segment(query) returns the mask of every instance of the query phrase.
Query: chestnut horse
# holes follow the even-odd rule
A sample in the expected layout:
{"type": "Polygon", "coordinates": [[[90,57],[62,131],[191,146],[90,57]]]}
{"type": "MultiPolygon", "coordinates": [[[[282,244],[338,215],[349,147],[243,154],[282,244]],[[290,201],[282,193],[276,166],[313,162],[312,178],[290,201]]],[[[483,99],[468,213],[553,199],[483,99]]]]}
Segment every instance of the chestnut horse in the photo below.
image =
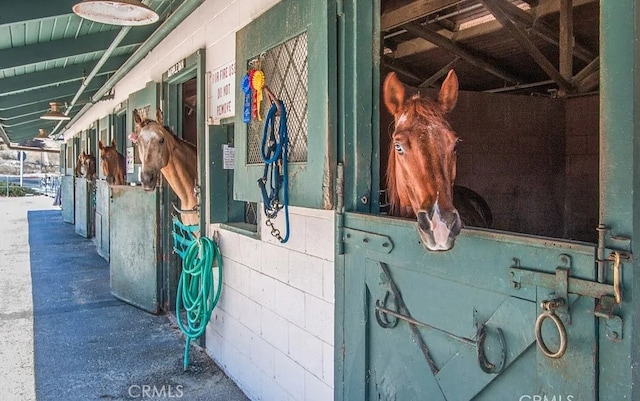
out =
{"type": "Polygon", "coordinates": [[[75,177],[84,177],[90,180],[96,180],[96,162],[95,157],[90,153],[85,153],[84,149],[78,157],[77,162],[75,168],[75,177]]]}
{"type": "Polygon", "coordinates": [[[416,95],[408,96],[405,86],[400,82],[395,73],[389,73],[385,79],[383,90],[383,98],[388,111],[393,115],[395,123],[390,145],[387,172],[387,185],[391,214],[400,217],[417,218],[418,233],[426,249],[434,251],[445,251],[452,248],[463,224],[484,227],[490,226],[492,217],[490,209],[482,197],[470,189],[453,185],[456,175],[456,149],[459,139],[445,118],[445,114],[453,109],[457,101],[458,91],[458,81],[455,73],[452,69],[443,83],[436,101],[416,95]]]}
{"type": "Polygon", "coordinates": [[[199,225],[199,219],[197,211],[198,205],[195,190],[197,179],[197,154],[196,147],[190,143],[173,135],[168,128],[162,125],[162,113],[159,109],[156,114],[156,121],[142,118],[135,109],[133,113],[134,121],[134,131],[130,137],[137,145],[142,163],[140,177],[144,191],[152,191],[158,183],[159,176],[161,173],[180,200],[180,209],[185,212],[179,216],[184,225],[199,225]]]}
{"type": "Polygon", "coordinates": [[[124,156],[117,151],[115,143],[113,139],[110,146],[104,146],[100,140],[98,144],[100,152],[101,164],[103,173],[109,185],[126,185],[126,168],[124,156]]]}

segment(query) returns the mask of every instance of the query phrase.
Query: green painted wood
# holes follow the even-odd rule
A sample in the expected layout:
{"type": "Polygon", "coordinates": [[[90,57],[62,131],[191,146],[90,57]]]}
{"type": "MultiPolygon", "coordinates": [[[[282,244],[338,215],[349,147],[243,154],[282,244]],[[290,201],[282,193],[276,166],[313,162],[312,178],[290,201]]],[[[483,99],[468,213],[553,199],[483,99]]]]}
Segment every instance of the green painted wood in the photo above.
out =
{"type": "MultiPolygon", "coordinates": [[[[533,331],[535,320],[541,310],[538,305],[542,300],[552,299],[555,289],[529,287],[513,288],[508,270],[517,258],[523,268],[554,273],[561,255],[569,255],[571,259],[571,276],[594,280],[593,247],[574,243],[550,242],[542,239],[475,230],[464,230],[451,251],[440,253],[424,251],[419,241],[414,222],[361,214],[345,213],[345,232],[367,232],[388,237],[394,246],[390,253],[382,252],[370,242],[344,241],[345,275],[344,314],[342,323],[345,354],[343,384],[338,384],[338,399],[350,400],[399,399],[500,400],[517,399],[524,394],[572,395],[581,400],[596,400],[596,320],[593,316],[594,300],[584,297],[572,303],[571,324],[566,326],[570,344],[566,355],[561,360],[552,360],[542,355],[534,344],[533,331]],[[414,319],[432,327],[419,329],[439,372],[434,375],[413,338],[408,323],[402,321],[394,329],[382,328],[375,322],[375,301],[383,302],[389,286],[379,265],[386,263],[408,309],[414,319]],[[473,343],[479,322],[493,329],[499,328],[504,332],[507,356],[504,371],[498,375],[483,373],[477,361],[477,350],[473,343]],[[465,386],[460,386],[460,377],[465,377],[465,386]],[[364,286],[364,293],[353,290],[364,286]],[[508,380],[509,386],[499,385],[508,380]]],[[[486,353],[491,362],[499,359],[494,349],[489,346],[486,353]]],[[[547,326],[544,332],[552,345],[554,334],[547,326]]]]}
{"type": "Polygon", "coordinates": [[[61,195],[62,205],[61,205],[63,221],[70,224],[75,224],[75,177],[72,175],[64,175],[61,180],[61,195]]]}
{"type": "Polygon", "coordinates": [[[233,200],[233,169],[223,169],[223,147],[226,146],[234,147],[233,128],[233,124],[228,125],[215,125],[209,127],[209,186],[210,190],[209,195],[209,207],[210,223],[244,222],[244,204],[233,200]]]}
{"type": "Polygon", "coordinates": [[[160,303],[162,276],[162,266],[160,258],[160,236],[159,205],[160,195],[158,190],[151,192],[145,192],[141,187],[123,186],[112,186],[111,191],[111,202],[109,206],[110,226],[110,280],[112,293],[115,297],[142,309],[155,314],[160,312],[160,303]]]}
{"type": "MultiPolygon", "coordinates": [[[[600,153],[600,218],[602,223],[610,227],[612,236],[628,236],[632,241],[618,241],[607,238],[606,245],[614,248],[631,249],[635,255],[634,262],[623,264],[624,290],[624,303],[618,313],[624,321],[622,341],[617,343],[606,340],[606,321],[599,325],[600,345],[600,362],[599,379],[601,400],[640,400],[640,372],[636,369],[640,356],[640,321],[637,316],[640,306],[640,275],[636,273],[640,267],[637,256],[640,252],[637,241],[640,236],[640,193],[635,189],[640,187],[640,128],[638,110],[640,103],[639,57],[638,30],[640,19],[637,0],[601,0],[600,5],[600,153]],[[614,391],[608,383],[617,383],[614,391]]],[[[611,268],[607,275],[611,281],[611,268]]]]}
{"type": "Polygon", "coordinates": [[[110,254],[110,235],[109,231],[110,223],[109,219],[110,193],[110,188],[106,181],[100,180],[96,182],[96,197],[95,220],[95,240],[97,253],[109,262],[110,254]]]}
{"type": "MultiPolygon", "coordinates": [[[[98,120],[97,125],[97,141],[102,141],[103,146],[111,146],[111,138],[113,137],[112,122],[112,117],[114,117],[110,114],[105,116],[98,120]]],[[[100,179],[106,179],[101,167],[102,160],[100,156],[99,146],[97,146],[96,151],[96,159],[97,177],[100,179]]]]}
{"type": "Polygon", "coordinates": [[[75,232],[80,235],[86,238],[92,238],[94,234],[94,215],[95,211],[94,194],[94,189],[95,183],[85,178],[76,178],[75,181],[75,232]]]}
{"type": "Polygon", "coordinates": [[[342,39],[339,48],[341,62],[339,66],[340,91],[337,97],[341,100],[340,119],[339,124],[341,131],[339,138],[339,161],[350,167],[345,170],[344,199],[346,210],[365,212],[377,212],[378,208],[377,189],[379,185],[378,173],[379,165],[378,134],[378,120],[370,117],[378,114],[379,95],[377,89],[379,85],[379,64],[380,44],[374,33],[374,27],[379,26],[379,1],[355,0],[345,0],[339,24],[342,39]]]}
{"type": "MultiPolygon", "coordinates": [[[[306,163],[290,163],[289,168],[289,199],[291,205],[318,208],[331,208],[334,201],[335,154],[336,150],[335,138],[336,126],[336,49],[336,3],[331,1],[301,0],[283,0],[236,33],[236,60],[237,72],[235,130],[235,140],[236,148],[234,182],[234,198],[238,200],[260,202],[260,193],[256,183],[257,179],[262,176],[262,164],[247,165],[247,136],[246,127],[242,119],[243,92],[239,90],[241,81],[249,61],[264,52],[306,31],[308,43],[308,158],[306,163]]],[[[270,77],[266,77],[267,85],[270,77]]]]}

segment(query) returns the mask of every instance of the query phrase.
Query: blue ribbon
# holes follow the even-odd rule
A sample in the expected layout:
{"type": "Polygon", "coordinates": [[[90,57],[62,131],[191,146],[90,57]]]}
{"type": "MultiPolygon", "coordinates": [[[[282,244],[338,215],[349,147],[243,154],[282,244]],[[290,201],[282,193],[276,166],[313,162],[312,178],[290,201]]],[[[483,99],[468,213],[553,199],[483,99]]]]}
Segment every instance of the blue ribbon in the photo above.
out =
{"type": "Polygon", "coordinates": [[[249,78],[248,72],[243,78],[241,84],[241,88],[245,96],[244,95],[243,115],[243,119],[244,123],[249,123],[251,120],[251,114],[252,92],[250,83],[249,78]]]}

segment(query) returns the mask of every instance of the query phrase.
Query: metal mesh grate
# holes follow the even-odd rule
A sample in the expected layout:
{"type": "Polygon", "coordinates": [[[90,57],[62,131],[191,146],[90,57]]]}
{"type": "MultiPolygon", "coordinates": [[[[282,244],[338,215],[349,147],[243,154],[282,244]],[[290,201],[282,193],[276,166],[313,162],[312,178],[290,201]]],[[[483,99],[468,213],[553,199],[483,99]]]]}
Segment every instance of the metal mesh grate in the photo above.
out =
{"type": "MultiPolygon", "coordinates": [[[[307,33],[302,34],[287,41],[262,54],[259,59],[260,66],[265,75],[265,83],[278,98],[283,101],[287,111],[287,117],[289,141],[289,150],[288,161],[293,162],[306,162],[308,150],[307,140],[308,88],[307,33]]],[[[248,141],[247,156],[248,164],[261,164],[260,143],[263,131],[263,122],[253,119],[248,125],[248,141]]],[[[264,118],[270,106],[265,96],[259,110],[264,118]]],[[[276,128],[279,123],[279,118],[276,118],[276,128]]]]}

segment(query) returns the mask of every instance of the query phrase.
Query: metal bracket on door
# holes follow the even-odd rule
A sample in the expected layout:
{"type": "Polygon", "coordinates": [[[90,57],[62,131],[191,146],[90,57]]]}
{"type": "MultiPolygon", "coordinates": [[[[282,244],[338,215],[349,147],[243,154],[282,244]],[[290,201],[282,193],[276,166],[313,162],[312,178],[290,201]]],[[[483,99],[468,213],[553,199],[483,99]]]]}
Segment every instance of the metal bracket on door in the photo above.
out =
{"type": "MultiPolygon", "coordinates": [[[[607,262],[613,262],[613,268],[614,284],[609,284],[570,277],[571,257],[565,254],[560,255],[559,264],[555,271],[555,274],[521,268],[519,260],[514,258],[514,264],[509,269],[512,287],[519,290],[522,286],[532,286],[543,287],[555,290],[552,301],[563,300],[554,304],[553,312],[560,318],[561,323],[570,324],[570,303],[568,295],[573,294],[595,298],[597,302],[594,313],[598,317],[606,319],[607,337],[613,341],[620,341],[622,337],[622,321],[620,317],[613,314],[613,310],[622,302],[622,285],[621,270],[622,260],[631,260],[629,255],[619,251],[613,251],[607,262]]],[[[556,322],[559,330],[565,329],[556,322]]]]}

